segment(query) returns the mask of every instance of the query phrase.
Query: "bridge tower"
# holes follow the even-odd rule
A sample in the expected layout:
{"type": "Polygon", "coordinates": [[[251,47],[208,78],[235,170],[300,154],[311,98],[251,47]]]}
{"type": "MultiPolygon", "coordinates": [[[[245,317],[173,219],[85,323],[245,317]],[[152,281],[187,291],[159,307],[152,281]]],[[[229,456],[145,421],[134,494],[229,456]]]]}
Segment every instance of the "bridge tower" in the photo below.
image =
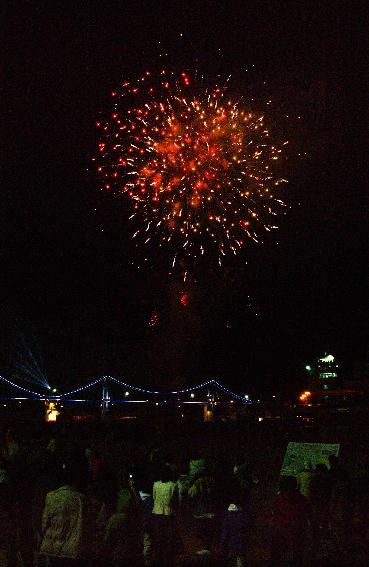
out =
{"type": "Polygon", "coordinates": [[[110,398],[109,394],[109,390],[107,381],[103,381],[102,394],[102,399],[101,410],[103,417],[109,410],[110,398]]]}

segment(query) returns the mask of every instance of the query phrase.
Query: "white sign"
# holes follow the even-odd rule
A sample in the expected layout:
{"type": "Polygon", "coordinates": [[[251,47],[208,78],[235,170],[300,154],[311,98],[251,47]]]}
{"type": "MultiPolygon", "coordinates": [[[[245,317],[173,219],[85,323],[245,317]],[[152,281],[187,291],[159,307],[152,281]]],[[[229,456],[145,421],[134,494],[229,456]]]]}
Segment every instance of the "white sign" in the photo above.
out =
{"type": "Polygon", "coordinates": [[[312,443],[289,442],[286,451],[283,463],[281,469],[281,476],[295,476],[303,470],[313,470],[317,464],[322,463],[329,467],[329,456],[332,455],[338,456],[340,448],[340,444],[312,443]]]}

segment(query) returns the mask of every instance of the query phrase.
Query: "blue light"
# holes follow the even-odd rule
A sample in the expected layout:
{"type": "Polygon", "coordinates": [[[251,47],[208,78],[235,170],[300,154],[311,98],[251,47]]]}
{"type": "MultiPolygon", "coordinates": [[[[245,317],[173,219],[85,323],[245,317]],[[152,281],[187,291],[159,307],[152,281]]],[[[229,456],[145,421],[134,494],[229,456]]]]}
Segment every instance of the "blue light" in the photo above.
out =
{"type": "MultiPolygon", "coordinates": [[[[167,397],[190,393],[192,399],[194,396],[193,392],[202,388],[213,386],[213,388],[217,389],[226,394],[232,398],[242,401],[244,403],[250,404],[251,400],[232,391],[225,387],[214,379],[211,379],[191,387],[173,391],[162,391],[146,389],[131,385],[123,381],[108,375],[104,375],[91,381],[89,383],[69,391],[52,396],[49,396],[49,399],[55,399],[60,400],[72,395],[86,390],[98,384],[109,382],[122,386],[126,390],[125,397],[129,397],[129,391],[138,392],[150,395],[167,397]]],[[[39,399],[46,399],[44,393],[43,395],[18,385],[11,381],[1,376],[0,375],[0,380],[16,388],[34,396],[38,396],[39,399]]],[[[80,400],[84,402],[88,400],[80,400]]]]}

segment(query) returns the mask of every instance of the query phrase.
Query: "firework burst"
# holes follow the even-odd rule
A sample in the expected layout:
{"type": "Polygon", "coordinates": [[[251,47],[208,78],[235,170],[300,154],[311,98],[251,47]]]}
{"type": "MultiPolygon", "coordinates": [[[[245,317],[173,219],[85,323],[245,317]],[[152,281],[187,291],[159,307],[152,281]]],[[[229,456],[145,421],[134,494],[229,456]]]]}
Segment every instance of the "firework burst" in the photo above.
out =
{"type": "Polygon", "coordinates": [[[171,268],[178,262],[184,264],[188,258],[195,259],[207,254],[217,258],[220,265],[224,256],[230,253],[236,255],[249,239],[257,241],[261,232],[276,228],[276,218],[284,205],[278,194],[278,186],[286,180],[277,175],[276,163],[282,153],[282,148],[272,142],[263,116],[249,111],[241,100],[235,102],[228,98],[228,87],[215,85],[205,88],[199,79],[194,86],[188,74],[163,71],[155,76],[148,72],[133,82],[125,82],[117,92],[113,92],[114,109],[110,116],[97,124],[100,131],[98,170],[103,182],[103,188],[125,194],[131,202],[132,236],[142,244],[154,243],[170,250],[171,268]]]}

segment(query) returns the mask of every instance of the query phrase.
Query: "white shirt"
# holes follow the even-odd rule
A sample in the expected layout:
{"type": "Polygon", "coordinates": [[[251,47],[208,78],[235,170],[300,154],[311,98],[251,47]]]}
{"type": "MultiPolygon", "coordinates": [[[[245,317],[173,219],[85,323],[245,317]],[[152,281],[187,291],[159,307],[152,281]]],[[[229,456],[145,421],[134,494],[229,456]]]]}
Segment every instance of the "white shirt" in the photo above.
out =
{"type": "Polygon", "coordinates": [[[82,551],[82,529],[84,506],[84,497],[75,489],[68,485],[64,485],[56,490],[48,493],[46,499],[42,520],[43,534],[43,539],[41,544],[40,553],[51,556],[63,558],[78,558],[82,551]]]}
{"type": "Polygon", "coordinates": [[[153,486],[153,497],[154,503],[152,513],[160,515],[170,515],[174,513],[174,508],[177,495],[177,487],[175,482],[169,481],[164,483],[160,481],[156,481],[153,486]]]}

